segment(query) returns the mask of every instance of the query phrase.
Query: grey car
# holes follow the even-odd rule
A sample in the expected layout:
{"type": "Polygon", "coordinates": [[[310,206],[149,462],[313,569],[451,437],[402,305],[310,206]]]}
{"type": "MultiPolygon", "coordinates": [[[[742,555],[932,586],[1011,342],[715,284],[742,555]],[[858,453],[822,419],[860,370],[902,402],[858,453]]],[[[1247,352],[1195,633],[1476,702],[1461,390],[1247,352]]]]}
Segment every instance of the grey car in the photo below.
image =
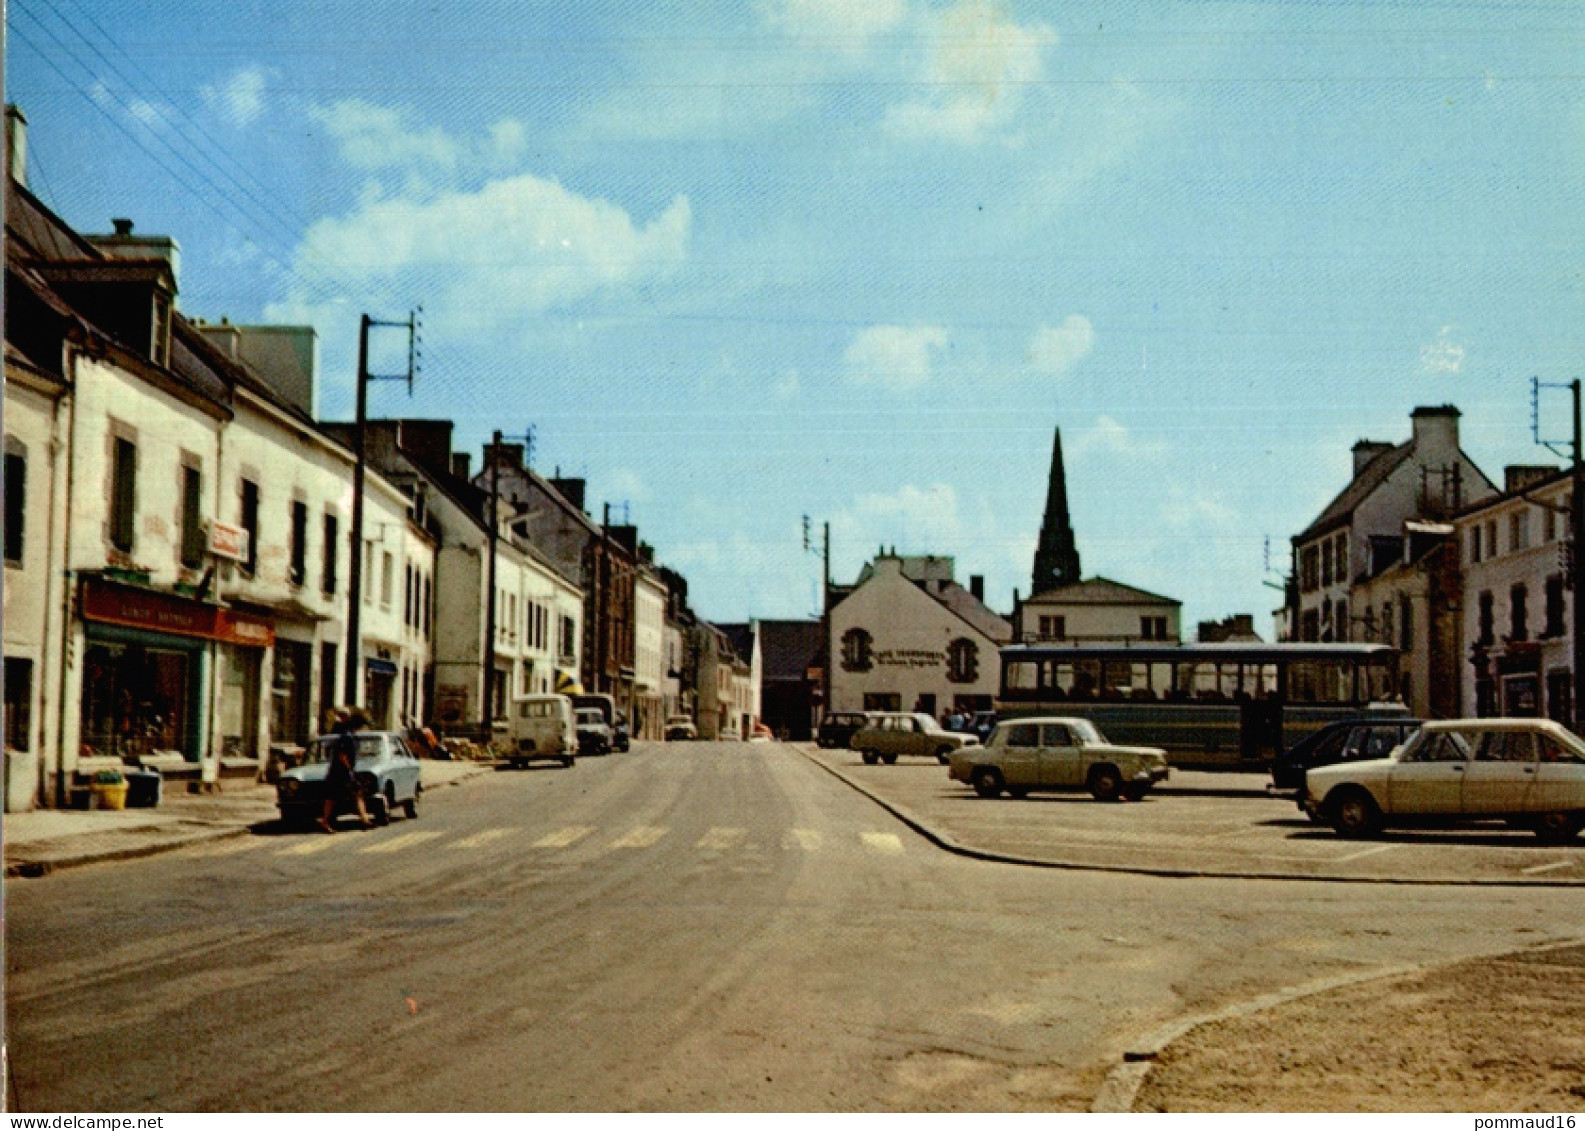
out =
{"type": "MultiPolygon", "coordinates": [[[[418,817],[418,802],[422,789],[420,763],[399,733],[364,731],[357,733],[356,781],[363,794],[371,817],[379,824],[387,824],[392,811],[400,805],[409,820],[418,817]]],[[[277,802],[283,822],[304,825],[322,816],[330,757],[341,736],[323,736],[309,743],[304,763],[283,773],[277,784],[277,802]]]]}

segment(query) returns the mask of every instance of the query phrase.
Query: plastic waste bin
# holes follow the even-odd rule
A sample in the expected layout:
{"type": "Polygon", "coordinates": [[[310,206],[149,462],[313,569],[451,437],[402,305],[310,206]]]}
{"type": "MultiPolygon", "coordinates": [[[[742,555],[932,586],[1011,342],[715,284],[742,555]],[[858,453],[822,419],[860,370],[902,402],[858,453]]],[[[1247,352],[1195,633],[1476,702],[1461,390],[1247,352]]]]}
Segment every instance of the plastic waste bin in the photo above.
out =
{"type": "Polygon", "coordinates": [[[141,807],[158,807],[162,799],[162,776],[157,770],[144,769],[126,772],[125,776],[127,785],[126,806],[130,808],[141,807]]]}

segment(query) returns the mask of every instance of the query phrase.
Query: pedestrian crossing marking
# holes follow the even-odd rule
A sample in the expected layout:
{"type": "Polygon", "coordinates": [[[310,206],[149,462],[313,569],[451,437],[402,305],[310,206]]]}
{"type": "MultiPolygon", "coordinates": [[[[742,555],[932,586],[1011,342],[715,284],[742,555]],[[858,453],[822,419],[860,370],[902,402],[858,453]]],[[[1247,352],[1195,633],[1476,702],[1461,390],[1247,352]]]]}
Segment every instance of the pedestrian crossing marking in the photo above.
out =
{"type": "Polygon", "coordinates": [[[505,836],[514,831],[508,828],[501,828],[497,827],[484,830],[447,846],[453,849],[473,849],[481,847],[505,836]]]}
{"type": "Polygon", "coordinates": [[[337,842],[333,837],[322,835],[317,838],[303,841],[282,850],[276,855],[280,856],[307,856],[315,854],[334,846],[337,842]]]}
{"type": "Polygon", "coordinates": [[[740,846],[746,840],[747,830],[742,828],[713,827],[696,843],[695,847],[708,850],[725,850],[740,846]]]}
{"type": "Polygon", "coordinates": [[[566,848],[576,843],[597,830],[591,826],[569,826],[546,835],[534,843],[533,848],[566,848]]]}
{"type": "Polygon", "coordinates": [[[784,847],[790,848],[795,847],[808,852],[820,851],[822,844],[822,835],[819,830],[803,828],[792,828],[784,839],[784,847]]]}
{"type": "Polygon", "coordinates": [[[619,849],[634,849],[651,847],[666,835],[669,830],[663,827],[639,826],[632,829],[612,843],[611,847],[619,849]]]}
{"type": "Polygon", "coordinates": [[[899,854],[903,852],[903,847],[899,837],[892,833],[866,832],[861,834],[861,840],[864,845],[871,850],[887,854],[899,854]]]}
{"type": "Polygon", "coordinates": [[[389,854],[439,838],[444,834],[436,831],[420,831],[401,834],[359,849],[360,854],[389,854]]]}
{"type": "Polygon", "coordinates": [[[1565,868],[1572,867],[1574,861],[1567,859],[1545,864],[1538,865],[1521,869],[1522,874],[1532,875],[1565,868]]]}

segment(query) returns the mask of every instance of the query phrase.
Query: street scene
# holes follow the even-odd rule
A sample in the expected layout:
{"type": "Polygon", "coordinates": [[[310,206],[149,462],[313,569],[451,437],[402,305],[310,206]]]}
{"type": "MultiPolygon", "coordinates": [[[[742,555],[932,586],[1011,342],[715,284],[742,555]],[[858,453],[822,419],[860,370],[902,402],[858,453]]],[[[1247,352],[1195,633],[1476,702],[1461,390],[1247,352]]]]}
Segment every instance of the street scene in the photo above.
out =
{"type": "Polygon", "coordinates": [[[452,6],[290,0],[225,13],[185,0],[101,9],[80,0],[17,0],[7,6],[4,162],[4,1001],[1,1103],[7,1112],[1575,1112],[1585,1097],[1585,445],[1579,324],[1584,13],[1496,0],[1444,5],[1036,4],[1015,0],[452,6]]]}

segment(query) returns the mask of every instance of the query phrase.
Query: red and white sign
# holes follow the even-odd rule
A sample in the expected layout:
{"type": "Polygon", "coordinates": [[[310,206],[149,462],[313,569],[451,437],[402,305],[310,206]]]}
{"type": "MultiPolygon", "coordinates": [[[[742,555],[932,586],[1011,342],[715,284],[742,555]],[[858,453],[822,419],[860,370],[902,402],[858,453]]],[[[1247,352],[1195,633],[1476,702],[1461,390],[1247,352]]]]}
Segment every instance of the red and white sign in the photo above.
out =
{"type": "Polygon", "coordinates": [[[249,533],[245,528],[212,520],[209,525],[208,538],[208,551],[216,556],[239,562],[246,561],[249,542],[249,533]]]}

